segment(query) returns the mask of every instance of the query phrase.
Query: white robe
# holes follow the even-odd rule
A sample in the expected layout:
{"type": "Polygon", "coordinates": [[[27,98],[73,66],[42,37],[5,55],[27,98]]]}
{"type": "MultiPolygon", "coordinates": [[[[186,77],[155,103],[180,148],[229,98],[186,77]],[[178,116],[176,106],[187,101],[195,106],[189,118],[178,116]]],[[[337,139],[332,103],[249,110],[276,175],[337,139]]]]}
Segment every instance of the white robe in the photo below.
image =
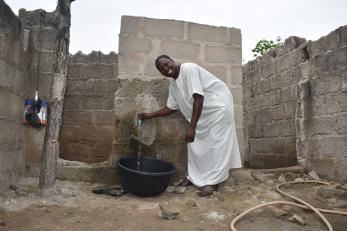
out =
{"type": "Polygon", "coordinates": [[[215,185],[222,182],[228,178],[229,173],[229,169],[242,167],[234,120],[233,98],[227,86],[219,79],[201,67],[193,63],[183,63],[180,67],[180,73],[177,79],[170,79],[169,94],[167,103],[167,107],[173,110],[180,110],[184,117],[190,122],[192,116],[193,104],[194,101],[193,94],[196,93],[204,96],[203,109],[197,124],[196,133],[194,142],[188,144],[188,174],[187,178],[195,185],[199,187],[207,185],[215,185]]]}

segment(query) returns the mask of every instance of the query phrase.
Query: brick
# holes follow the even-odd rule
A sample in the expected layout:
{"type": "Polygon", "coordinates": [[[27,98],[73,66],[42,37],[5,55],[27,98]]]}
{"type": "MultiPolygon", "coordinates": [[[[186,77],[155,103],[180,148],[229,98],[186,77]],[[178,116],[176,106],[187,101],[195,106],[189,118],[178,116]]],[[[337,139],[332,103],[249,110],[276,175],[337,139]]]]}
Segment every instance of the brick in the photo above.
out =
{"type": "Polygon", "coordinates": [[[230,35],[230,41],[233,45],[238,46],[240,46],[241,48],[242,43],[242,39],[241,30],[236,28],[228,28],[230,35]]]}
{"type": "Polygon", "coordinates": [[[297,156],[289,156],[289,155],[274,153],[276,154],[266,154],[250,156],[249,164],[251,168],[261,169],[286,167],[294,166],[297,164],[296,157],[297,156]]]}
{"type": "Polygon", "coordinates": [[[233,48],[229,46],[221,46],[207,45],[205,49],[205,61],[213,63],[230,63],[237,64],[241,65],[241,59],[242,55],[241,54],[241,49],[237,48],[233,48]]]}
{"type": "Polygon", "coordinates": [[[144,72],[145,75],[154,76],[161,76],[160,72],[156,69],[155,64],[155,59],[153,58],[149,58],[151,59],[147,59],[145,63],[144,72]]]}
{"type": "Polygon", "coordinates": [[[119,59],[118,68],[119,74],[124,74],[124,73],[128,75],[131,74],[137,74],[142,73],[142,70],[140,70],[141,64],[144,60],[145,60],[146,56],[145,54],[119,54],[118,61],[119,59]]]}
{"type": "Polygon", "coordinates": [[[320,116],[318,115],[333,114],[339,112],[346,112],[347,110],[347,102],[344,95],[339,93],[334,93],[332,94],[320,95],[312,98],[312,111],[313,115],[320,116]]]}
{"type": "Polygon", "coordinates": [[[81,72],[82,64],[71,64],[71,62],[68,66],[67,79],[80,79],[81,77],[81,72]]]}
{"type": "Polygon", "coordinates": [[[93,124],[93,113],[89,111],[75,111],[77,110],[72,111],[68,110],[64,110],[63,115],[63,121],[64,125],[89,125],[93,124]]]}
{"type": "Polygon", "coordinates": [[[120,33],[123,34],[136,34],[139,29],[139,25],[141,18],[137,17],[127,16],[122,16],[121,21],[121,26],[120,33]]]}
{"type": "Polygon", "coordinates": [[[99,63],[101,64],[90,64],[81,66],[81,78],[84,79],[111,79],[116,78],[116,70],[115,65],[111,64],[103,64],[99,63]]]}
{"type": "Polygon", "coordinates": [[[157,132],[156,140],[160,142],[169,142],[180,143],[184,142],[186,133],[186,123],[176,120],[171,119],[169,120],[162,120],[158,121],[158,125],[157,129],[158,133],[157,132]]]}
{"type": "Polygon", "coordinates": [[[242,103],[242,88],[238,87],[233,87],[231,88],[230,89],[231,93],[233,97],[233,101],[235,105],[240,105],[241,107],[242,103]]]}
{"type": "Polygon", "coordinates": [[[114,124],[116,120],[116,118],[115,114],[113,110],[110,110],[106,111],[94,111],[94,124],[97,125],[108,125],[112,127],[114,127],[114,124]]]}
{"type": "Polygon", "coordinates": [[[285,102],[289,102],[296,101],[297,99],[297,86],[295,85],[291,86],[285,88],[282,88],[280,94],[280,101],[281,103],[285,102]]]}
{"type": "Polygon", "coordinates": [[[255,122],[258,123],[271,121],[271,115],[269,109],[265,108],[260,110],[259,110],[255,112],[255,122]]]}
{"type": "Polygon", "coordinates": [[[256,138],[254,139],[250,139],[250,152],[253,153],[284,153],[284,139],[282,138],[256,138]]]}
{"type": "Polygon", "coordinates": [[[288,155],[292,156],[296,156],[296,137],[287,137],[285,140],[285,153],[288,155]]]}
{"type": "Polygon", "coordinates": [[[318,95],[336,92],[340,90],[341,88],[341,77],[339,76],[331,75],[323,77],[314,79],[311,80],[311,89],[312,95],[318,95]]]}
{"type": "MultiPolygon", "coordinates": [[[[55,51],[56,47],[56,40],[58,31],[56,29],[52,28],[46,28],[48,27],[44,28],[43,29],[41,33],[41,45],[40,45],[42,50],[55,51]]],[[[35,51],[36,53],[39,48],[38,38],[39,28],[32,30],[31,31],[32,40],[34,49],[35,47],[35,51]]]]}
{"type": "Polygon", "coordinates": [[[152,45],[150,40],[148,39],[140,39],[132,37],[124,37],[120,36],[119,39],[119,53],[149,53],[152,49],[152,45]]]}
{"type": "MultiPolygon", "coordinates": [[[[41,51],[40,56],[40,72],[54,72],[53,68],[55,64],[56,60],[56,54],[55,52],[41,51]]],[[[34,52],[31,57],[31,67],[33,67],[35,71],[37,70],[38,54],[37,52],[34,52]]]]}
{"type": "Polygon", "coordinates": [[[261,138],[263,137],[262,124],[253,124],[249,126],[249,134],[250,138],[261,138]]]}
{"type": "Polygon", "coordinates": [[[317,151],[319,156],[322,157],[332,157],[330,158],[339,157],[344,157],[346,156],[347,144],[347,137],[332,137],[323,136],[319,137],[313,139],[317,142],[317,151]]]}
{"type": "Polygon", "coordinates": [[[333,179],[335,179],[335,170],[336,172],[335,161],[331,158],[323,158],[319,159],[313,159],[311,160],[311,164],[312,170],[313,170],[320,176],[324,178],[333,179]]]}
{"type": "Polygon", "coordinates": [[[215,76],[220,79],[225,83],[227,84],[229,79],[227,75],[227,71],[226,67],[222,66],[203,66],[206,70],[215,76]]]}
{"type": "Polygon", "coordinates": [[[312,122],[311,123],[312,125],[310,131],[311,135],[320,135],[324,134],[325,135],[332,134],[336,134],[337,129],[339,128],[337,122],[337,118],[334,116],[331,116],[327,117],[316,117],[312,118],[312,122]]]}
{"type": "Polygon", "coordinates": [[[166,37],[183,38],[184,28],[184,22],[182,21],[169,20],[155,19],[146,18],[144,24],[144,31],[147,36],[166,37]]]}
{"type": "Polygon", "coordinates": [[[113,94],[109,94],[111,95],[101,95],[85,96],[81,97],[81,108],[84,109],[91,109],[95,110],[99,109],[104,110],[112,110],[114,105],[114,101],[113,94]]]}
{"type": "Polygon", "coordinates": [[[169,40],[165,40],[161,42],[161,44],[160,48],[162,53],[167,54],[172,57],[175,58],[190,59],[195,60],[199,54],[200,50],[200,45],[192,43],[184,42],[169,40]]]}
{"type": "Polygon", "coordinates": [[[228,42],[227,39],[227,28],[225,27],[216,27],[193,23],[189,23],[189,39],[194,40],[200,40],[206,42],[217,42],[224,43],[228,42]]]}
{"type": "Polygon", "coordinates": [[[241,67],[232,67],[231,70],[231,83],[234,85],[242,85],[242,71],[241,67]]]}

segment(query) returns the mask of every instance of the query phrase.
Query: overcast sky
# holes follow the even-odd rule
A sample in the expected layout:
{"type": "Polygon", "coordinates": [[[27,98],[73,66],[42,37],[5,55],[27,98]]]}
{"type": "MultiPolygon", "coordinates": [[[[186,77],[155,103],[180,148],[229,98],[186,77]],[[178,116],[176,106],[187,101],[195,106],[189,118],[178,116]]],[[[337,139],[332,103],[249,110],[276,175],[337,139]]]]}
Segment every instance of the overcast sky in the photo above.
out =
{"type": "MultiPolygon", "coordinates": [[[[279,36],[284,39],[292,35],[303,37],[309,40],[315,40],[327,34],[340,26],[347,24],[347,0],[227,0],[176,0],[172,1],[154,0],[76,0],[72,5],[72,18],[70,52],[75,54],[79,49],[84,53],[88,53],[93,50],[99,50],[106,54],[112,51],[118,52],[118,36],[120,29],[121,15],[142,16],[146,17],[181,20],[217,26],[235,27],[240,28],[242,33],[243,53],[244,62],[253,59],[252,50],[260,39],[274,40],[279,36]]],[[[21,7],[30,10],[41,8],[47,11],[54,11],[56,4],[56,0],[4,0],[16,14],[21,7]]]]}

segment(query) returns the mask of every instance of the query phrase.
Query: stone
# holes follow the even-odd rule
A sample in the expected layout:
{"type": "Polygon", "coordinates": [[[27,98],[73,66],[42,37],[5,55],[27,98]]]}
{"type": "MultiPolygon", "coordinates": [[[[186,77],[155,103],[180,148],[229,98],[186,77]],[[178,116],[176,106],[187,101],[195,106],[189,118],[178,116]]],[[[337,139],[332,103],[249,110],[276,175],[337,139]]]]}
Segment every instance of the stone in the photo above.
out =
{"type": "Polygon", "coordinates": [[[289,221],[298,223],[299,224],[304,226],[305,225],[305,221],[303,217],[299,216],[298,214],[294,214],[293,216],[288,219],[289,221]]]}
{"type": "Polygon", "coordinates": [[[320,177],[318,175],[315,171],[311,171],[308,173],[308,177],[309,176],[314,180],[321,181],[320,177]]]}
{"type": "Polygon", "coordinates": [[[303,182],[306,181],[302,178],[297,178],[293,181],[296,182],[303,182]]]}
{"type": "Polygon", "coordinates": [[[253,177],[261,182],[263,182],[263,183],[269,180],[273,180],[277,177],[274,174],[270,173],[260,173],[254,172],[256,173],[252,173],[252,175],[253,177]]]}
{"type": "Polygon", "coordinates": [[[285,183],[286,181],[286,177],[283,175],[282,175],[278,177],[277,180],[278,183],[285,183]]]}
{"type": "Polygon", "coordinates": [[[184,186],[179,186],[174,189],[174,193],[178,194],[182,194],[186,192],[186,187],[184,186]]]}
{"type": "Polygon", "coordinates": [[[180,210],[174,206],[171,205],[166,202],[167,203],[163,202],[165,203],[159,203],[159,207],[160,209],[159,213],[159,217],[163,219],[170,220],[177,219],[179,214],[180,214],[180,210]]]}
{"type": "Polygon", "coordinates": [[[272,185],[276,182],[273,180],[268,180],[264,182],[268,185],[272,185]]]}
{"type": "Polygon", "coordinates": [[[287,214],[287,211],[281,209],[273,206],[272,206],[268,208],[270,209],[270,210],[273,215],[278,218],[287,214]]]}
{"type": "Polygon", "coordinates": [[[347,200],[347,191],[343,189],[340,189],[336,186],[326,186],[328,187],[320,188],[317,191],[317,196],[321,197],[325,199],[329,199],[333,198],[338,199],[347,200]]]}
{"type": "Polygon", "coordinates": [[[173,186],[168,186],[166,190],[166,192],[171,193],[173,193],[175,189],[175,187],[173,186]]]}
{"type": "Polygon", "coordinates": [[[198,205],[197,201],[195,199],[189,198],[191,199],[187,199],[185,203],[187,206],[192,207],[197,207],[198,205]]]}
{"type": "Polygon", "coordinates": [[[235,170],[230,172],[230,175],[234,178],[237,185],[244,184],[253,184],[255,183],[255,179],[252,176],[250,171],[246,170],[235,170]]]}

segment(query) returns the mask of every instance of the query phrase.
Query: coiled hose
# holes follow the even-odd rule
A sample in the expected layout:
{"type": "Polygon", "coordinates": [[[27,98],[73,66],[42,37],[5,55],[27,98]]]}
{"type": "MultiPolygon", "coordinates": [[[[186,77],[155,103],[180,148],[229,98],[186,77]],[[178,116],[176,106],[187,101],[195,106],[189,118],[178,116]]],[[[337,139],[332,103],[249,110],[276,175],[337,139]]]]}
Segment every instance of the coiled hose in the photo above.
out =
{"type": "Polygon", "coordinates": [[[235,224],[242,218],[251,212],[255,210],[260,208],[265,207],[272,205],[280,205],[278,204],[286,205],[290,205],[313,211],[321,219],[328,229],[329,231],[333,231],[333,229],[331,225],[327,219],[321,213],[325,213],[341,215],[347,216],[347,212],[346,212],[331,210],[322,209],[313,207],[313,206],[301,199],[291,195],[281,190],[280,187],[284,185],[291,184],[315,183],[318,184],[329,185],[329,183],[321,181],[313,180],[309,180],[311,181],[305,181],[297,182],[293,181],[282,183],[276,186],[276,191],[283,195],[284,195],[300,203],[296,203],[287,201],[273,201],[258,205],[247,210],[235,217],[230,224],[230,227],[232,231],[237,231],[236,227],[235,229],[235,224]]]}

